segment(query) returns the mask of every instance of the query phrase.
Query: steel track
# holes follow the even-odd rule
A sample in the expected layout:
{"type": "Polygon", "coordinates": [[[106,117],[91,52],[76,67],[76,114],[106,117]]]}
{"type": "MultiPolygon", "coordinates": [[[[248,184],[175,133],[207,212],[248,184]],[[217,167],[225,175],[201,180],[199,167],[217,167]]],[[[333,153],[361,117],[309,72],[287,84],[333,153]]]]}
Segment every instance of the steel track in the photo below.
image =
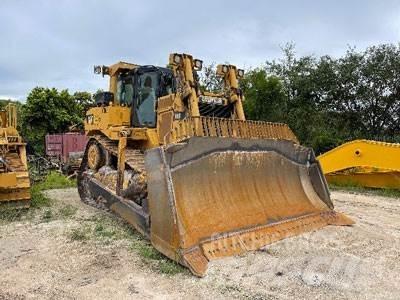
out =
{"type": "MultiPolygon", "coordinates": [[[[110,211],[107,205],[106,199],[96,199],[91,196],[89,184],[90,178],[86,173],[88,172],[88,150],[90,145],[94,143],[101,145],[108,155],[117,156],[118,152],[118,143],[100,135],[96,135],[91,138],[86,147],[84,156],[78,174],[78,190],[82,201],[86,204],[101,210],[110,211]]],[[[147,197],[147,179],[144,162],[144,153],[138,149],[127,148],[125,154],[126,165],[129,169],[133,170],[135,174],[139,174],[134,178],[140,178],[142,182],[134,182],[130,185],[136,185],[136,190],[140,188],[141,199],[137,199],[141,204],[147,197]]],[[[115,193],[115,191],[110,191],[110,193],[115,193]]]]}

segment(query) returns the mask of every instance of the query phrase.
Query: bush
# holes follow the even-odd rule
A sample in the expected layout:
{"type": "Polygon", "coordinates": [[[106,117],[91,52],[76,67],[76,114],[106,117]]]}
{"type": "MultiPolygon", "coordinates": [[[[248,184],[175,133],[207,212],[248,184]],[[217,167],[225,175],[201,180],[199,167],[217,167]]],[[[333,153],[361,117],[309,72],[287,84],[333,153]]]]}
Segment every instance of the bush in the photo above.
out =
{"type": "Polygon", "coordinates": [[[55,171],[51,171],[46,177],[45,180],[36,184],[39,190],[59,189],[61,188],[76,187],[76,180],[73,180],[69,179],[63,175],[55,171]]]}
{"type": "Polygon", "coordinates": [[[35,184],[31,186],[31,207],[35,208],[46,207],[50,206],[50,204],[51,200],[43,193],[41,187],[38,185],[40,184],[35,184]]]}

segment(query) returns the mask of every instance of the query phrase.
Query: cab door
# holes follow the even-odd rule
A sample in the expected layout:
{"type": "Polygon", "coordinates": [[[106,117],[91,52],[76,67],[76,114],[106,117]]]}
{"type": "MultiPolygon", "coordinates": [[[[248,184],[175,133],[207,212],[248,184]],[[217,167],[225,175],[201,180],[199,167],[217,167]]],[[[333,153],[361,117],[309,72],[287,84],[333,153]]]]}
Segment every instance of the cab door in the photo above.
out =
{"type": "Polygon", "coordinates": [[[150,72],[146,72],[142,73],[140,71],[136,76],[136,88],[133,107],[134,111],[133,121],[133,125],[137,127],[156,127],[156,107],[157,99],[160,77],[158,72],[154,71],[150,72]]]}

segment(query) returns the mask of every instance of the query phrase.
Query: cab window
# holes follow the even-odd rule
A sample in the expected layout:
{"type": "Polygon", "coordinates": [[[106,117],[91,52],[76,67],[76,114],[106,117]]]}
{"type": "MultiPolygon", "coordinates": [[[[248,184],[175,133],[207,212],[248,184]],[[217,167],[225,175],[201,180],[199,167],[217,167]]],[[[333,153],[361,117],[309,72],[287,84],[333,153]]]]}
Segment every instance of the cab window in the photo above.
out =
{"type": "Polygon", "coordinates": [[[123,106],[130,106],[132,105],[134,90],[132,79],[128,80],[122,80],[118,81],[117,90],[117,91],[119,98],[120,104],[123,106]]]}
{"type": "Polygon", "coordinates": [[[159,74],[156,72],[149,72],[151,73],[140,74],[138,80],[138,88],[136,108],[137,115],[139,124],[143,126],[150,127],[155,127],[156,123],[156,103],[158,91],[159,81],[159,74]]]}

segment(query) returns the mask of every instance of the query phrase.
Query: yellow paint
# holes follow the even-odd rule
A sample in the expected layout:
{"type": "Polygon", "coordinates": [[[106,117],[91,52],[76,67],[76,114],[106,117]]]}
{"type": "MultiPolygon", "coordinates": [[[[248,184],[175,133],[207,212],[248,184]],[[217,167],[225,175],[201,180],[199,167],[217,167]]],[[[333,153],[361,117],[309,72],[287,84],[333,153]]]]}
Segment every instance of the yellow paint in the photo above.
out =
{"type": "Polygon", "coordinates": [[[15,188],[17,184],[17,178],[16,173],[11,173],[0,173],[0,188],[10,188],[14,187],[15,188]]]}
{"type": "Polygon", "coordinates": [[[124,177],[125,165],[125,155],[127,143],[127,138],[128,137],[124,136],[119,139],[118,148],[118,156],[117,154],[118,164],[117,176],[116,193],[119,196],[123,188],[124,177]]]}
{"type": "Polygon", "coordinates": [[[239,86],[236,66],[232,65],[217,65],[217,74],[223,77],[225,87],[230,91],[229,101],[235,104],[235,115],[237,119],[242,120],[246,120],[242,103],[244,99],[243,96],[239,92],[239,86]],[[224,70],[228,70],[225,73],[224,70]]]}
{"type": "Polygon", "coordinates": [[[364,187],[379,188],[389,188],[396,189],[400,188],[400,172],[377,172],[375,173],[366,173],[344,174],[331,174],[326,175],[327,181],[332,184],[339,185],[360,186],[364,187]]]}
{"type": "Polygon", "coordinates": [[[122,72],[136,68],[138,65],[122,62],[109,66],[102,66],[102,74],[110,76],[110,90],[114,95],[115,102],[103,107],[95,107],[88,110],[86,114],[85,125],[85,133],[89,136],[101,133],[112,140],[118,141],[123,134],[129,140],[140,141],[140,148],[148,149],[168,143],[173,143],[191,136],[212,136],[250,138],[272,138],[292,140],[298,142],[293,133],[287,125],[275,123],[246,121],[242,105],[243,97],[239,91],[237,68],[232,65],[218,65],[216,74],[222,77],[227,92],[218,94],[199,91],[194,83],[195,79],[194,74],[195,70],[194,59],[190,54],[170,54],[169,63],[176,77],[180,79],[181,84],[177,93],[162,97],[158,100],[157,117],[157,128],[137,128],[131,127],[131,108],[119,105],[116,93],[117,78],[122,72]],[[234,103],[234,114],[231,119],[221,119],[200,117],[199,106],[199,95],[222,98],[224,104],[234,103]],[[187,117],[182,120],[174,120],[175,113],[186,113],[187,117]]]}
{"type": "MultiPolygon", "coordinates": [[[[112,182],[117,194],[122,195],[121,190],[124,186],[124,173],[126,161],[125,152],[134,149],[145,150],[165,145],[182,143],[182,147],[170,147],[167,155],[162,155],[158,158],[159,165],[149,166],[147,160],[144,172],[139,174],[144,181],[148,179],[148,206],[143,207],[151,216],[150,238],[153,245],[164,254],[190,268],[195,275],[203,276],[209,259],[256,249],[277,240],[331,224],[340,225],[351,225],[354,221],[334,212],[325,182],[310,175],[309,169],[279,154],[281,145],[286,145],[296,152],[300,149],[297,138],[286,124],[245,120],[242,102],[244,98],[239,88],[238,78],[244,76],[234,65],[218,65],[216,74],[223,79],[224,89],[218,94],[201,91],[197,81],[198,62],[190,54],[170,54],[169,65],[177,82],[176,93],[157,99],[157,128],[135,128],[131,123],[131,107],[121,107],[116,94],[119,74],[138,66],[118,63],[109,67],[102,67],[102,73],[110,76],[110,90],[114,95],[114,102],[102,107],[91,108],[87,113],[85,124],[86,135],[97,137],[107,148],[110,144],[102,135],[118,143],[118,150],[114,150],[117,143],[113,143],[111,155],[117,156],[117,176],[113,175],[112,182]],[[273,140],[268,151],[224,151],[210,154],[205,144],[198,144],[191,149],[183,145],[190,137],[202,137],[191,142],[220,143],[223,138],[254,140],[254,146],[259,147],[257,140],[273,140]],[[226,119],[200,115],[199,101],[215,103],[215,99],[221,105],[233,105],[226,119]],[[172,170],[170,163],[189,156],[193,154],[191,159],[172,170]],[[315,192],[315,183],[323,189],[323,197],[315,192]],[[221,246],[215,243],[217,237],[223,237],[221,246]],[[174,151],[189,151],[178,153],[174,159],[174,151]]],[[[122,201],[111,204],[111,209],[137,228],[143,231],[122,201]]],[[[246,141],[243,147],[253,148],[250,141],[246,141]]],[[[107,180],[100,183],[109,187],[107,180]]],[[[128,168],[141,168],[134,164],[128,168]]],[[[190,148],[191,141],[185,145],[190,148]]]]}
{"type": "Polygon", "coordinates": [[[20,201],[18,202],[14,202],[16,206],[28,207],[30,198],[30,185],[27,162],[26,151],[26,145],[23,141],[17,130],[17,109],[15,104],[8,104],[5,109],[0,111],[0,156],[5,162],[2,167],[0,173],[0,201],[10,203],[14,201],[20,201]]]}
{"type": "Polygon", "coordinates": [[[344,144],[321,155],[318,158],[324,173],[327,177],[328,181],[337,184],[349,184],[353,183],[357,185],[369,187],[381,187],[400,188],[399,173],[400,175],[400,144],[380,142],[368,140],[356,140],[344,144]]]}
{"type": "MultiPolygon", "coordinates": [[[[119,62],[113,65],[102,67],[102,74],[110,76],[110,90],[114,95],[115,102],[105,107],[95,107],[88,110],[86,115],[85,126],[86,135],[95,135],[101,132],[103,134],[111,140],[119,140],[122,131],[130,140],[145,141],[141,144],[146,148],[152,148],[164,144],[165,136],[161,136],[157,134],[163,127],[163,133],[166,129],[170,130],[168,137],[169,142],[176,142],[170,138],[174,136],[172,123],[170,119],[166,118],[158,118],[158,120],[164,119],[169,124],[157,121],[157,128],[135,128],[131,127],[131,107],[120,107],[117,92],[117,81],[118,77],[122,72],[136,68],[138,65],[123,62],[119,62]]],[[[184,112],[188,109],[189,117],[200,117],[199,107],[198,105],[200,92],[194,83],[195,79],[194,72],[195,68],[193,56],[186,54],[175,54],[170,55],[170,65],[176,77],[180,79],[183,84],[182,91],[159,99],[159,105],[163,107],[157,111],[159,117],[161,113],[168,111],[172,112],[172,117],[175,112],[184,112]],[[184,105],[183,98],[188,99],[188,108],[184,105]],[[180,57],[176,61],[174,57],[180,57]]],[[[203,94],[223,98],[225,105],[229,103],[235,103],[234,119],[245,121],[245,117],[242,104],[242,97],[239,92],[238,85],[237,68],[232,65],[228,65],[226,73],[222,74],[225,86],[225,90],[229,90],[228,99],[224,98],[226,94],[214,94],[206,92],[203,94]]],[[[199,119],[193,119],[193,123],[195,127],[195,133],[202,132],[199,119]]],[[[227,122],[226,120],[222,120],[218,123],[227,122]]],[[[215,127],[213,131],[219,130],[215,127]]]]}
{"type": "Polygon", "coordinates": [[[87,111],[86,115],[85,126],[85,130],[88,135],[94,131],[102,131],[105,135],[111,139],[118,139],[118,132],[123,129],[129,127],[130,123],[130,118],[131,112],[130,108],[126,107],[118,106],[108,106],[104,107],[97,107],[91,108],[87,111]]]}

